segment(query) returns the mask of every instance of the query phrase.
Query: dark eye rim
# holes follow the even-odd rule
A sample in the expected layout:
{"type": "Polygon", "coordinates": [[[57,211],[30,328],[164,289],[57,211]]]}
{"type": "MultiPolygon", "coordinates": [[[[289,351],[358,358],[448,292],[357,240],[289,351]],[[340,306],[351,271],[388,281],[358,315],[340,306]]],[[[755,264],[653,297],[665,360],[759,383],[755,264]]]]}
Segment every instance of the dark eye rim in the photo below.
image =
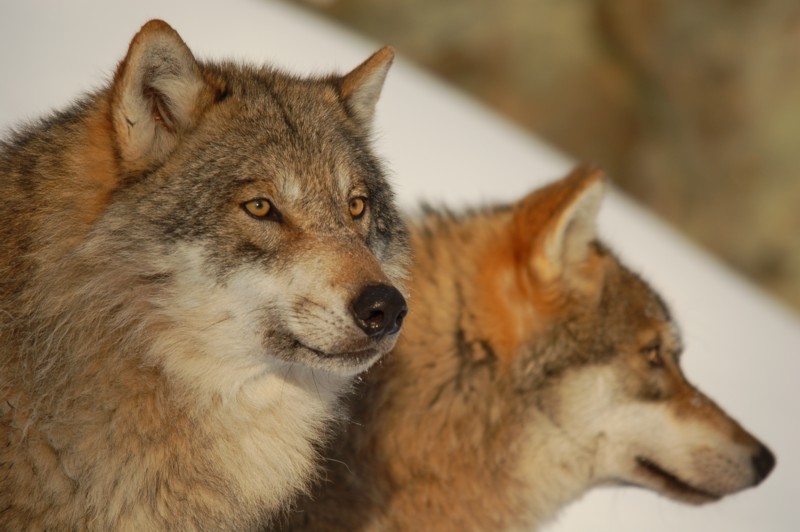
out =
{"type": "Polygon", "coordinates": [[[348,202],[348,208],[350,209],[353,201],[357,200],[361,200],[363,203],[363,207],[360,213],[356,215],[353,215],[351,210],[351,216],[353,220],[358,220],[364,217],[368,209],[368,197],[361,195],[357,196],[352,196],[348,202]]]}
{"type": "Polygon", "coordinates": [[[651,342],[640,349],[640,353],[645,357],[651,368],[660,368],[664,366],[664,360],[662,354],[662,344],[660,340],[656,340],[651,342]]]}
{"type": "Polygon", "coordinates": [[[258,197],[242,202],[239,207],[250,217],[256,220],[261,221],[268,220],[278,222],[282,221],[282,216],[271,200],[264,197],[258,197]],[[254,214],[248,210],[247,205],[248,205],[254,202],[266,202],[270,208],[266,215],[260,216],[254,214]]]}

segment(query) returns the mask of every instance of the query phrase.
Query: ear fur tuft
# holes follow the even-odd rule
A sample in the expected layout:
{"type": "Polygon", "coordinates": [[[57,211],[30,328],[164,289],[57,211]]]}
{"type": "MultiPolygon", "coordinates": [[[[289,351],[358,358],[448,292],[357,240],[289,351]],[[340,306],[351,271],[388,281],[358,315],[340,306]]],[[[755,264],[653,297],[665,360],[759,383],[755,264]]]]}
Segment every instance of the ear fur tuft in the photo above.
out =
{"type": "Polygon", "coordinates": [[[591,243],[596,239],[596,220],[605,191],[606,177],[602,171],[592,166],[584,165],[578,167],[566,177],[530,194],[518,206],[514,215],[518,243],[523,243],[523,252],[534,274],[540,281],[550,282],[570,276],[589,256],[591,243]]]}
{"type": "Polygon", "coordinates": [[[117,143],[125,169],[129,172],[144,171],[162,163],[177,145],[183,133],[193,128],[206,108],[213,100],[215,92],[204,77],[193,55],[176,31],[162,20],[152,20],[145,24],[132,40],[126,57],[119,65],[115,75],[111,96],[112,119],[117,143]]]}
{"type": "Polygon", "coordinates": [[[375,107],[383,86],[386,76],[394,58],[394,50],[390,47],[386,46],[377,51],[365,61],[341,79],[340,89],[340,97],[358,122],[368,130],[373,120],[375,107]]]}

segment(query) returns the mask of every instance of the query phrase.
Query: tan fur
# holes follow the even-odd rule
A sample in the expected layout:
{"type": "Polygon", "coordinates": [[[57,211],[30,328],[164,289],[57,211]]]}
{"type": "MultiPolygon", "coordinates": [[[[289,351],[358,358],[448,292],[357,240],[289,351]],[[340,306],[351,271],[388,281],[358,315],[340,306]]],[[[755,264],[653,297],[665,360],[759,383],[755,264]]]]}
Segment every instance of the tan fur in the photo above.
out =
{"type": "Polygon", "coordinates": [[[327,424],[340,416],[339,399],[359,373],[393,347],[398,331],[369,337],[350,309],[367,285],[379,284],[396,292],[405,276],[406,231],[367,139],[375,103],[392,57],[387,51],[347,75],[302,80],[266,67],[197,62],[178,34],[163,21],[151,21],[136,35],[109,86],[80,100],[71,108],[9,135],[0,145],[0,530],[253,530],[271,522],[314,475],[319,446],[327,437],[327,424]],[[256,199],[271,202],[281,218],[257,219],[247,214],[244,203],[256,199]],[[368,198],[367,212],[356,220],[347,207],[354,193],[368,198]]]}
{"type": "Polygon", "coordinates": [[[413,305],[403,336],[390,356],[368,372],[361,390],[352,400],[354,419],[330,452],[329,476],[301,506],[288,528],[308,530],[522,530],[541,527],[565,505],[596,485],[622,482],[640,485],[689,503],[708,502],[761,482],[775,462],[765,447],[686,381],[679,367],[680,337],[661,299],[595,240],[594,221],[602,194],[604,177],[597,169],[581,167],[566,178],[537,191],[513,206],[458,215],[430,212],[412,225],[413,305]],[[655,472],[654,464],[676,477],[655,472]],[[646,350],[658,341],[658,352],[646,350]]]}

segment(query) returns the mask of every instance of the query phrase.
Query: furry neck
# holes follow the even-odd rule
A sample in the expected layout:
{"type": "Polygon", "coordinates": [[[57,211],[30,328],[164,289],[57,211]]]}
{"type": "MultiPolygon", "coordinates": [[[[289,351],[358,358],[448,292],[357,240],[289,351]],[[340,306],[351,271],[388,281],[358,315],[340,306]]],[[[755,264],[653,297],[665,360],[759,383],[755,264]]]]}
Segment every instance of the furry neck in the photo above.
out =
{"type": "Polygon", "coordinates": [[[528,515],[525,523],[530,526],[541,527],[555,518],[562,508],[578,499],[595,484],[594,472],[597,449],[593,447],[588,448],[577,443],[556,423],[543,411],[537,408],[529,420],[521,444],[523,449],[520,454],[519,471],[524,480],[528,515]]]}
{"type": "MultiPolygon", "coordinates": [[[[484,529],[538,528],[556,516],[560,509],[578,498],[592,486],[595,449],[578,446],[536,403],[539,390],[522,388],[511,370],[504,368],[490,345],[457,328],[447,331],[439,330],[435,337],[449,340],[441,350],[428,350],[425,343],[405,342],[396,350],[388,379],[405,382],[405,386],[391,386],[384,398],[406,412],[388,414],[400,418],[398,426],[410,427],[407,432],[388,429],[387,436],[393,439],[396,445],[386,459],[401,465],[390,468],[390,481],[406,490],[392,504],[407,498],[415,500],[403,511],[426,516],[426,526],[430,525],[429,516],[438,513],[434,505],[441,496],[443,524],[454,529],[473,523],[484,529]],[[424,423],[420,424],[419,413],[424,411],[424,423]],[[458,485],[458,497],[454,496],[453,487],[458,485]],[[407,442],[400,439],[407,434],[407,442]]],[[[434,303],[420,298],[416,302],[420,307],[434,303]]],[[[377,415],[386,415],[386,410],[377,409],[377,415]]],[[[458,321],[454,312],[451,323],[458,321]]]]}

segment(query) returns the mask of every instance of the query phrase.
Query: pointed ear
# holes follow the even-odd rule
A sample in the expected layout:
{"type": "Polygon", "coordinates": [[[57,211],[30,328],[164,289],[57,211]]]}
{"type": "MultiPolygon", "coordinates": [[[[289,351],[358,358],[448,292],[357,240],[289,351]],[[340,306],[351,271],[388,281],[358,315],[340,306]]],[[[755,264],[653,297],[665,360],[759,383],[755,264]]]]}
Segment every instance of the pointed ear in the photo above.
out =
{"type": "Polygon", "coordinates": [[[125,170],[135,172],[151,169],[164,161],[177,145],[182,135],[195,126],[203,112],[213,100],[215,91],[204,77],[193,55],[175,30],[162,20],[151,20],[143,26],[131,42],[127,55],[118,67],[114,79],[111,96],[112,119],[117,143],[125,170]]]}
{"type": "Polygon", "coordinates": [[[517,242],[521,245],[523,256],[527,260],[532,272],[540,281],[549,282],[569,277],[586,261],[590,253],[590,245],[596,238],[596,219],[604,194],[606,178],[602,171],[590,166],[580,166],[566,177],[532,193],[517,205],[514,215],[517,242]]]}
{"type": "Polygon", "coordinates": [[[342,78],[339,90],[341,99],[359,124],[366,129],[370,128],[373,119],[375,107],[383,86],[386,76],[394,58],[394,52],[392,48],[387,46],[380,49],[360,65],[342,78]]]}

